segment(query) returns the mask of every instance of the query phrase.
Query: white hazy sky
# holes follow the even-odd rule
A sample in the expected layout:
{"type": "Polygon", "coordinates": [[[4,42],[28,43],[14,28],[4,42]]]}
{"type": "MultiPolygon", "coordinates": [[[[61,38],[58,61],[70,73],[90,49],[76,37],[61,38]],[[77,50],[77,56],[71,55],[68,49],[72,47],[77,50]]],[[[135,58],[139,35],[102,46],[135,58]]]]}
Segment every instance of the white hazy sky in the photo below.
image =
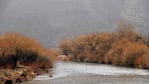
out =
{"type": "Polygon", "coordinates": [[[127,18],[136,28],[139,31],[145,34],[149,34],[148,32],[149,28],[149,10],[148,3],[149,5],[149,0],[0,0],[0,33],[11,31],[19,32],[31,37],[33,37],[40,41],[43,45],[50,47],[52,47],[56,45],[63,36],[74,36],[80,34],[88,33],[93,32],[97,32],[114,31],[118,21],[123,18],[127,18]]]}

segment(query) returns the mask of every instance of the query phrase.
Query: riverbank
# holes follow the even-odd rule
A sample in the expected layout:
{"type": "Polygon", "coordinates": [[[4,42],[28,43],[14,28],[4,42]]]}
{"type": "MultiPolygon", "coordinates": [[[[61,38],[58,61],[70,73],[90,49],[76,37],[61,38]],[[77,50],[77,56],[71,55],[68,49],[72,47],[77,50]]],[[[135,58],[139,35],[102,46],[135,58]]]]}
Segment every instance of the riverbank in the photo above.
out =
{"type": "Polygon", "coordinates": [[[14,69],[15,70],[9,69],[0,69],[0,84],[6,84],[4,83],[8,84],[12,84],[21,83],[26,81],[30,81],[34,79],[33,78],[37,76],[42,74],[49,73],[49,69],[39,69],[41,68],[34,70],[33,68],[26,66],[24,67],[22,67],[14,69]]]}

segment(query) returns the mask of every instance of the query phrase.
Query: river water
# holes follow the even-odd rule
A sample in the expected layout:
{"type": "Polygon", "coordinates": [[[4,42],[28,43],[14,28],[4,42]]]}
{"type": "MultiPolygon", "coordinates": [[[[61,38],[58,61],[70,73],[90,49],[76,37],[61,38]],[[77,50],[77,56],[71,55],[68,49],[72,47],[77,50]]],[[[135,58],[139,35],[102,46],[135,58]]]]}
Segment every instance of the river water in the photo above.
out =
{"type": "Polygon", "coordinates": [[[51,78],[50,79],[49,74],[46,74],[38,76],[32,81],[26,82],[22,84],[92,84],[90,83],[95,84],[148,84],[149,82],[149,72],[148,70],[140,69],[128,68],[122,67],[110,66],[112,65],[98,64],[82,63],[68,62],[57,62],[55,65],[55,66],[52,73],[53,73],[53,77],[51,78]]]}

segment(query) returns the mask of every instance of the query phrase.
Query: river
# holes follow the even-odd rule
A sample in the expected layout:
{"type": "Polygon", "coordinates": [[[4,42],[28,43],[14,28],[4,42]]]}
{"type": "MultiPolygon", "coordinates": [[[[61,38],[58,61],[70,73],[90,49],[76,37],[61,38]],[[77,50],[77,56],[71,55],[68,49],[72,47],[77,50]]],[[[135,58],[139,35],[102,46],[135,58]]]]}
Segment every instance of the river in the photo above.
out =
{"type": "Polygon", "coordinates": [[[148,84],[149,82],[149,72],[148,70],[140,69],[129,68],[113,66],[109,65],[101,64],[83,63],[67,62],[57,62],[54,67],[52,73],[53,73],[53,77],[51,78],[50,79],[49,74],[44,74],[36,77],[33,81],[25,82],[22,84],[148,84]]]}

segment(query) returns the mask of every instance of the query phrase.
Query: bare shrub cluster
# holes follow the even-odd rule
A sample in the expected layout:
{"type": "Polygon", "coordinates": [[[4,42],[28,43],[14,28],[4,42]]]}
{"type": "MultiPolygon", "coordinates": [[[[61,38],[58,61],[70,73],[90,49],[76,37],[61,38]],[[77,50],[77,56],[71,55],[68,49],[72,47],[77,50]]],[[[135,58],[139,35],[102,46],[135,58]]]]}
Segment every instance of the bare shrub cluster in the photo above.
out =
{"type": "Polygon", "coordinates": [[[13,69],[21,65],[24,66],[30,66],[36,69],[39,68],[48,68],[52,67],[52,59],[53,59],[55,55],[50,49],[49,51],[41,46],[36,40],[29,38],[28,38],[23,35],[17,33],[11,32],[10,33],[6,33],[0,36],[0,68],[8,68],[13,69]]]}
{"type": "Polygon", "coordinates": [[[148,67],[149,62],[146,60],[149,59],[149,52],[148,54],[149,48],[144,43],[139,41],[137,42],[133,42],[125,38],[124,40],[124,38],[119,41],[117,41],[113,43],[111,48],[108,53],[104,56],[104,61],[106,64],[110,64],[124,66],[132,67],[141,68],[148,68],[149,66],[148,67]]]}
{"type": "Polygon", "coordinates": [[[63,51],[67,51],[67,55],[66,53],[62,53],[65,55],[71,56],[73,60],[77,61],[90,62],[94,62],[103,63],[103,57],[106,52],[111,48],[112,38],[113,38],[111,34],[107,33],[103,33],[99,34],[93,34],[83,35],[71,40],[69,40],[62,42],[62,44],[60,46],[60,50],[63,51]]]}
{"type": "Polygon", "coordinates": [[[70,58],[71,58],[70,60],[82,62],[91,62],[100,63],[111,64],[116,65],[133,67],[142,68],[149,68],[149,53],[148,40],[147,36],[144,36],[135,31],[133,26],[130,24],[124,21],[122,21],[118,26],[116,32],[112,33],[101,33],[82,35],[77,37],[73,39],[64,39],[60,45],[60,50],[61,54],[68,56],[70,58]]]}

